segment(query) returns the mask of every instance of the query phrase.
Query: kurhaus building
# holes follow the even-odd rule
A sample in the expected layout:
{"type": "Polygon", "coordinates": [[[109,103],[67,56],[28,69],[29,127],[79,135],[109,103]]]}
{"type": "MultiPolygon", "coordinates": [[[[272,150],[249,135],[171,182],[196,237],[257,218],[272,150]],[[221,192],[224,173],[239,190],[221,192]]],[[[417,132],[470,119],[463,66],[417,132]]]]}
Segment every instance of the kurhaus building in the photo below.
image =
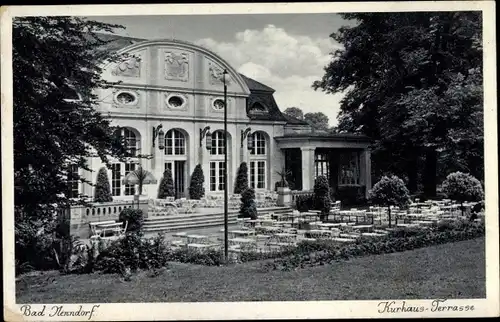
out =
{"type": "MultiPolygon", "coordinates": [[[[114,162],[109,172],[111,190],[115,200],[132,199],[137,187],[122,185],[122,180],[126,174],[140,166],[152,173],[158,183],[144,186],[143,193],[155,199],[164,169],[171,169],[177,198],[189,197],[188,189],[192,172],[197,164],[201,164],[205,178],[205,194],[221,194],[224,189],[224,153],[228,153],[228,189],[232,193],[239,164],[246,162],[248,166],[249,184],[257,190],[273,190],[280,177],[277,173],[285,167],[290,171],[289,180],[294,190],[311,190],[315,179],[319,174],[327,177],[333,190],[345,185],[371,188],[369,139],[363,136],[314,132],[306,122],[283,115],[273,97],[274,89],[241,74],[216,54],[202,47],[180,40],[162,40],[152,41],[117,37],[107,50],[116,50],[128,58],[118,63],[104,63],[103,79],[120,83],[112,88],[99,90],[100,103],[98,110],[112,119],[112,125],[120,126],[122,134],[126,139],[128,149],[136,155],[148,155],[149,158],[132,158],[127,162],[114,162]],[[227,86],[227,107],[224,103],[224,76],[227,86]],[[227,109],[227,133],[224,133],[224,109],[227,109]],[[228,139],[227,152],[224,145],[225,134],[228,139]]],[[[105,165],[97,158],[92,158],[90,164],[95,171],[84,174],[91,182],[96,182],[97,170],[105,165]]],[[[93,196],[93,188],[87,185],[74,184],[74,191],[93,196]]]]}

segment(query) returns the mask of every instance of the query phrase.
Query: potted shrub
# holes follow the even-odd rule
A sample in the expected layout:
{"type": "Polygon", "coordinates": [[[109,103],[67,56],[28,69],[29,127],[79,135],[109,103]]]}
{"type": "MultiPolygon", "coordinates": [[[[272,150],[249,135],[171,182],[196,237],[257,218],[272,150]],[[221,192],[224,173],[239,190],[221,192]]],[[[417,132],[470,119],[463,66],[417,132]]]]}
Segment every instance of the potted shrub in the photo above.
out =
{"type": "Polygon", "coordinates": [[[240,194],[245,191],[248,187],[248,169],[247,164],[246,162],[242,162],[238,170],[237,176],[236,179],[234,193],[236,194],[240,194]]]}
{"type": "Polygon", "coordinates": [[[255,191],[251,188],[249,188],[242,192],[241,196],[240,217],[246,218],[257,219],[257,209],[255,199],[255,191]]]}
{"type": "Polygon", "coordinates": [[[282,206],[286,206],[290,205],[291,201],[291,196],[289,187],[286,178],[292,173],[284,168],[283,167],[282,171],[277,171],[277,173],[280,177],[280,182],[279,180],[276,184],[276,190],[278,194],[277,203],[277,205],[282,206]]]}
{"type": "Polygon", "coordinates": [[[321,210],[320,220],[322,221],[328,218],[329,213],[331,208],[331,201],[330,197],[329,184],[327,178],[324,176],[318,176],[315,181],[314,190],[314,204],[316,209],[321,210]]]}
{"type": "MultiPolygon", "coordinates": [[[[198,164],[195,168],[191,177],[191,179],[189,189],[189,194],[191,199],[194,199],[199,200],[203,197],[205,193],[204,186],[204,176],[202,168],[200,164],[198,164]]],[[[173,182],[172,184],[172,192],[173,190],[173,182]]],[[[170,173],[170,177],[171,179],[171,175],[170,173]]]]}
{"type": "Polygon", "coordinates": [[[389,222],[389,227],[391,227],[391,206],[406,207],[410,202],[410,194],[404,183],[401,179],[396,176],[383,176],[380,181],[375,184],[371,190],[369,199],[371,200],[373,204],[381,206],[386,206],[388,210],[389,222]]]}
{"type": "Polygon", "coordinates": [[[103,168],[100,168],[97,176],[94,195],[94,202],[109,202],[113,201],[113,200],[110,188],[109,180],[106,168],[102,167],[103,168]]]}
{"type": "Polygon", "coordinates": [[[462,217],[464,214],[464,210],[463,203],[467,201],[482,201],[484,197],[484,192],[481,184],[479,180],[472,176],[472,175],[460,172],[456,172],[449,174],[443,183],[442,188],[443,193],[450,199],[460,202],[462,217]]]}
{"type": "Polygon", "coordinates": [[[158,190],[158,193],[157,198],[160,199],[167,199],[165,198],[170,197],[174,196],[174,185],[172,175],[170,169],[166,169],[163,174],[158,190]]]}

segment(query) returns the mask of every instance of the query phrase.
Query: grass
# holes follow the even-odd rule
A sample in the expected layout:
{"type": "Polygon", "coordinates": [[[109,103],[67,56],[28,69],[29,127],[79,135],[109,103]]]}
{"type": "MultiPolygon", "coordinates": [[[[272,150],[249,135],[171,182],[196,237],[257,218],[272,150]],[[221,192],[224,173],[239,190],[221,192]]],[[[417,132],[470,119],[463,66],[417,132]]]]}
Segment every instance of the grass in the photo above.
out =
{"type": "Polygon", "coordinates": [[[370,256],[323,266],[300,269],[288,272],[263,270],[261,262],[241,264],[229,267],[207,267],[188,264],[172,263],[169,268],[161,271],[158,276],[152,277],[151,272],[140,272],[133,276],[131,281],[126,282],[120,276],[99,274],[58,276],[58,272],[49,272],[35,276],[23,276],[16,283],[17,303],[78,303],[99,302],[104,303],[143,302],[195,302],[218,301],[277,301],[324,300],[369,300],[386,299],[485,298],[485,261],[484,238],[446,244],[399,253],[370,256]]]}

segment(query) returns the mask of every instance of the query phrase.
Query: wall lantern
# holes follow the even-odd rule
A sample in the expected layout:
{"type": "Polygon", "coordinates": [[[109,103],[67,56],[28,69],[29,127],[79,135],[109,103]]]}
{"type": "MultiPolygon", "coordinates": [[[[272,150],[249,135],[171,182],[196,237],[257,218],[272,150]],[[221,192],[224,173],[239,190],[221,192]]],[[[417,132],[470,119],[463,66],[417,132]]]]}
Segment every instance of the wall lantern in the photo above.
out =
{"type": "Polygon", "coordinates": [[[245,130],[241,130],[241,147],[242,149],[244,145],[244,141],[248,136],[251,130],[251,128],[246,128],[245,130]]]}
{"type": "Polygon", "coordinates": [[[207,150],[211,150],[212,146],[212,136],[210,132],[207,132],[206,135],[206,146],[207,150]]]}
{"type": "MultiPolygon", "coordinates": [[[[163,133],[163,132],[159,130],[162,128],[162,124],[161,124],[156,127],[153,126],[153,138],[152,143],[153,149],[155,146],[155,142],[157,137],[159,136],[160,132],[163,133]]],[[[164,139],[164,134],[163,137],[164,139]]]]}
{"type": "Polygon", "coordinates": [[[158,141],[159,149],[162,150],[165,148],[165,134],[161,128],[158,134],[158,141]]]}
{"type": "MultiPolygon", "coordinates": [[[[206,126],[206,127],[202,129],[200,127],[200,147],[202,147],[203,140],[206,136],[207,138],[207,144],[208,142],[208,136],[210,136],[210,131],[209,133],[210,127],[211,126],[206,126]]],[[[207,149],[209,149],[208,146],[207,149]]]]}
{"type": "Polygon", "coordinates": [[[253,149],[254,145],[254,136],[252,134],[248,134],[247,145],[248,150],[249,150],[253,149]]]}

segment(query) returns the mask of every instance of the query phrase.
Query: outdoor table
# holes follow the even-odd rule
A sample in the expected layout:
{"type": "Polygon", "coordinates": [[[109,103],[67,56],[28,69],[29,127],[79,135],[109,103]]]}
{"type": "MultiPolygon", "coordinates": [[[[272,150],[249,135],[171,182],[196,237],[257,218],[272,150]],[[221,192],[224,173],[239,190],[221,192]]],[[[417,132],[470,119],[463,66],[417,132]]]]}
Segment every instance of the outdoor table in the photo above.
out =
{"type": "Polygon", "coordinates": [[[385,236],[385,234],[375,233],[370,232],[368,233],[364,233],[360,234],[363,236],[370,237],[380,237],[385,236]]]}
{"type": "Polygon", "coordinates": [[[354,226],[351,228],[359,230],[360,231],[371,231],[373,229],[373,225],[356,225],[358,226],[354,226]]]}
{"type": "Polygon", "coordinates": [[[354,242],[357,240],[352,238],[346,238],[336,237],[331,239],[334,241],[345,243],[350,242],[354,242]]]}
{"type": "Polygon", "coordinates": [[[306,232],[311,236],[319,236],[317,237],[326,236],[331,236],[332,232],[333,231],[327,230],[310,230],[306,232]]]}
{"type": "Polygon", "coordinates": [[[216,245],[211,244],[207,244],[191,243],[192,244],[187,244],[188,249],[189,248],[193,248],[199,250],[203,250],[214,247],[216,245]]]}
{"type": "Polygon", "coordinates": [[[254,234],[254,231],[248,230],[232,230],[234,231],[230,231],[230,233],[236,236],[248,236],[254,234]]]}
{"type": "Polygon", "coordinates": [[[207,240],[208,238],[208,236],[202,235],[187,235],[186,237],[188,241],[188,244],[191,244],[190,240],[191,241],[200,241],[207,240]]]}

